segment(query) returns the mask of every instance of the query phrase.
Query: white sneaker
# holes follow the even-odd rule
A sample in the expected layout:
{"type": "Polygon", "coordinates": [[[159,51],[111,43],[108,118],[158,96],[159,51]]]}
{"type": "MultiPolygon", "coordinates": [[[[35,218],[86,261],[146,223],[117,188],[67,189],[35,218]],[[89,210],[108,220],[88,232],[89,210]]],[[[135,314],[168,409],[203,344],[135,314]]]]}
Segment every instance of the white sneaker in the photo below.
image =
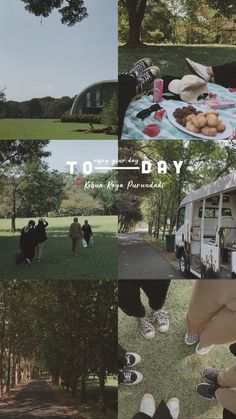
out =
{"type": "Polygon", "coordinates": [[[158,327],[159,332],[164,333],[168,331],[169,329],[169,319],[166,311],[162,310],[157,310],[159,311],[154,312],[153,316],[153,320],[157,325],[157,329],[158,327]]]}
{"type": "Polygon", "coordinates": [[[154,338],[155,334],[155,331],[153,326],[148,318],[148,317],[144,316],[146,317],[138,318],[138,320],[139,324],[141,333],[146,339],[150,339],[154,338]]]}
{"type": "Polygon", "coordinates": [[[211,77],[208,73],[207,68],[208,67],[201,64],[195,62],[187,58],[185,60],[188,68],[191,72],[192,73],[201,78],[207,82],[211,80],[211,77]]]}
{"type": "Polygon", "coordinates": [[[145,393],[141,401],[140,408],[140,412],[145,414],[151,417],[151,418],[154,416],[155,412],[155,402],[154,398],[151,394],[145,393]]]}
{"type": "Polygon", "coordinates": [[[167,406],[173,419],[178,419],[180,410],[180,403],[178,399],[176,398],[172,398],[167,402],[167,406]]]}
{"type": "Polygon", "coordinates": [[[213,349],[214,345],[209,346],[204,348],[201,347],[199,343],[196,347],[196,353],[199,355],[205,355],[207,354],[213,349]]]}
{"type": "Polygon", "coordinates": [[[141,362],[141,356],[139,354],[131,352],[126,352],[125,356],[126,360],[126,367],[131,367],[135,366],[141,362]]]}
{"type": "Polygon", "coordinates": [[[190,333],[192,332],[187,331],[185,337],[185,341],[186,345],[190,346],[196,344],[199,340],[199,336],[195,334],[190,333]]]}
{"type": "Polygon", "coordinates": [[[134,385],[138,384],[143,380],[143,376],[140,372],[132,370],[128,370],[130,371],[119,371],[118,374],[119,380],[119,384],[130,385],[134,385]]]}

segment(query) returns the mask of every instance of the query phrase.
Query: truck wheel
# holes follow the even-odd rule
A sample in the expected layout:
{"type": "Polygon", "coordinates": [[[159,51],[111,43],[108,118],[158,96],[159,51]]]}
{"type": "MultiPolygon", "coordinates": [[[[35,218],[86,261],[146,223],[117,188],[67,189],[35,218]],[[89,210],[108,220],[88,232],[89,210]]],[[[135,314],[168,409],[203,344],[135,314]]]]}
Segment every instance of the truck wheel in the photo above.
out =
{"type": "Polygon", "coordinates": [[[189,266],[186,255],[184,252],[181,252],[179,260],[179,268],[181,273],[184,277],[188,277],[190,273],[189,266]]]}

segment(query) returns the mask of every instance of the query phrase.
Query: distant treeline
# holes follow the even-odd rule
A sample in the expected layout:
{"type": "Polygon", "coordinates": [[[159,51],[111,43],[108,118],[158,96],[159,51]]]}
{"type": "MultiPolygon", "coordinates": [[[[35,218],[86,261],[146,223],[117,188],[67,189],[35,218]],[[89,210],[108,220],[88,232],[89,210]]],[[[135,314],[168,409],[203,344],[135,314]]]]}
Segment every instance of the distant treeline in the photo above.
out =
{"type": "Polygon", "coordinates": [[[65,113],[70,111],[75,98],[71,98],[66,96],[59,98],[55,98],[48,96],[49,97],[38,98],[34,98],[30,100],[21,102],[15,101],[9,101],[1,102],[0,115],[1,118],[50,118],[54,119],[60,118],[65,113]]]}

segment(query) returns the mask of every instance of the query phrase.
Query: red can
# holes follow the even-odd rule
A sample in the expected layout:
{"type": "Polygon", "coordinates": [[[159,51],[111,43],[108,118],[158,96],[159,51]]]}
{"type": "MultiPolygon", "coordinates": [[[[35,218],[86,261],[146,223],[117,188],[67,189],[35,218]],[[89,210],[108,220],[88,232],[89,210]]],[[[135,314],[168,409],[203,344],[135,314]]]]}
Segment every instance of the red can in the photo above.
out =
{"type": "Polygon", "coordinates": [[[162,79],[155,79],[153,85],[153,102],[156,103],[160,103],[163,99],[163,85],[164,83],[162,79]]]}

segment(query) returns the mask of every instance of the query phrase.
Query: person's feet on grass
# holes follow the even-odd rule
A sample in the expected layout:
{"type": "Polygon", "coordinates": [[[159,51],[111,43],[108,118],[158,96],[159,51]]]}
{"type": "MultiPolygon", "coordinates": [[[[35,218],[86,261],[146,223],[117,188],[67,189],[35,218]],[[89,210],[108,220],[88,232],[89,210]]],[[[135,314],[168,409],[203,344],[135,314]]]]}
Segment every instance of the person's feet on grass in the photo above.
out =
{"type": "Polygon", "coordinates": [[[198,355],[205,355],[207,354],[213,349],[214,345],[211,345],[207,347],[201,347],[199,343],[198,344],[196,347],[196,350],[195,350],[198,355]]]}
{"type": "Polygon", "coordinates": [[[125,356],[126,360],[126,367],[133,367],[137,365],[141,362],[141,356],[139,354],[131,352],[126,352],[125,356]]]}
{"type": "Polygon", "coordinates": [[[178,419],[180,410],[180,403],[178,399],[174,397],[173,397],[166,404],[169,410],[172,417],[172,419],[178,419]]]}
{"type": "Polygon", "coordinates": [[[206,66],[199,63],[197,63],[193,61],[188,58],[185,59],[188,69],[193,73],[193,74],[201,78],[207,82],[211,80],[211,74],[209,74],[209,67],[206,66]]]}
{"type": "Polygon", "coordinates": [[[215,392],[220,386],[216,384],[201,383],[197,385],[196,390],[199,395],[203,398],[207,400],[214,400],[216,399],[215,392]]]}
{"type": "Polygon", "coordinates": [[[119,384],[130,385],[134,385],[139,384],[142,380],[143,379],[143,375],[139,372],[132,370],[128,370],[130,371],[118,371],[118,378],[119,384]]]}
{"type": "Polygon", "coordinates": [[[159,310],[154,312],[153,316],[153,320],[154,324],[156,324],[159,331],[159,332],[164,333],[166,333],[169,329],[169,320],[167,312],[161,309],[159,310]]]}
{"type": "Polygon", "coordinates": [[[153,65],[153,63],[151,59],[149,58],[143,58],[135,63],[132,68],[128,71],[128,75],[129,74],[133,76],[137,79],[139,78],[145,69],[153,65]]]}
{"type": "Polygon", "coordinates": [[[214,368],[204,368],[202,372],[202,378],[209,384],[213,384],[211,383],[218,384],[218,377],[220,373],[220,371],[218,369],[214,368]]]}
{"type": "Polygon", "coordinates": [[[185,335],[185,344],[189,346],[196,344],[199,340],[199,336],[198,335],[193,333],[189,331],[187,331],[185,335]]]}
{"type": "Polygon", "coordinates": [[[136,92],[139,93],[143,92],[160,74],[160,70],[158,67],[154,66],[149,66],[151,67],[146,68],[143,72],[138,79],[138,83],[136,88],[136,92]]]}
{"type": "Polygon", "coordinates": [[[155,412],[155,402],[154,398],[151,394],[147,393],[145,393],[141,401],[140,408],[140,413],[143,413],[151,417],[151,418],[154,416],[155,412]]]}
{"type": "Polygon", "coordinates": [[[155,332],[154,328],[149,319],[147,316],[143,316],[145,317],[138,318],[138,322],[140,327],[141,334],[147,339],[151,339],[154,338],[155,334],[155,332]]]}

